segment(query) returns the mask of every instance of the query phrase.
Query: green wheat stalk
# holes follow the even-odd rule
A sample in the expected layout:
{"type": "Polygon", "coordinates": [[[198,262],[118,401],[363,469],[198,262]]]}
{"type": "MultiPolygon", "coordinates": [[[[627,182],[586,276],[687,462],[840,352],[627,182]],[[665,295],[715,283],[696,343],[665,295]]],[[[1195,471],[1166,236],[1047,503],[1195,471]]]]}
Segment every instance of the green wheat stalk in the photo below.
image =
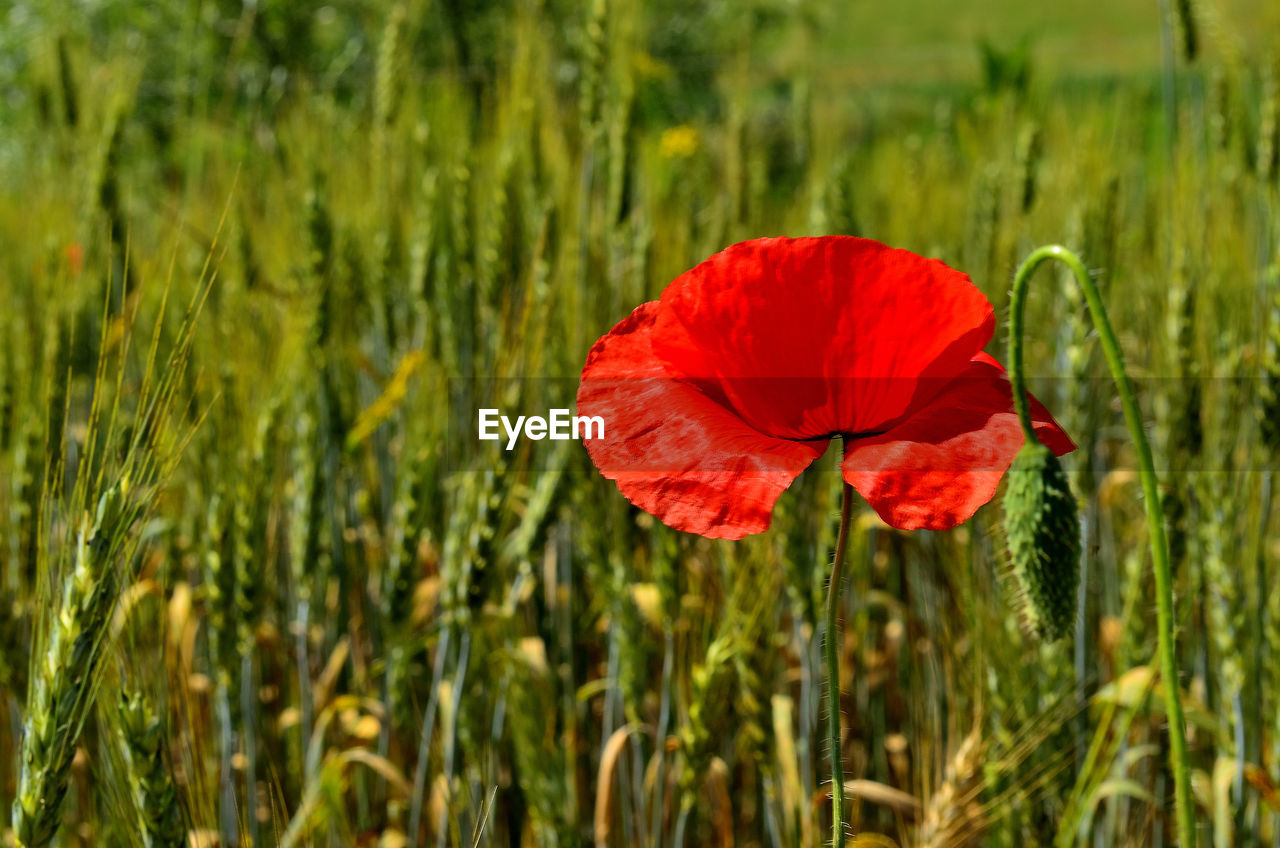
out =
{"type": "MultiPolygon", "coordinates": [[[[121,468],[108,476],[102,469],[92,481],[83,475],[77,483],[76,500],[82,504],[95,503],[92,508],[82,507],[75,521],[69,559],[56,605],[51,606],[32,664],[20,756],[21,772],[10,815],[16,843],[21,848],[41,848],[52,842],[61,820],[59,812],[68,787],[68,772],[101,678],[103,650],[110,637],[111,621],[122,589],[131,574],[138,542],[130,529],[151,512],[161,482],[167,477],[184,440],[175,445],[161,445],[190,350],[195,318],[208,290],[203,285],[187,314],[166,367],[155,377],[159,331],[158,327],[146,362],[145,379],[136,423],[127,439],[121,468]]],[[[120,425],[123,366],[116,378],[114,404],[104,421],[100,398],[108,385],[105,354],[99,360],[86,456],[95,456],[99,438],[109,445],[123,429],[120,425]]]]}
{"type": "Polygon", "coordinates": [[[165,723],[150,700],[140,692],[123,695],[119,711],[125,744],[124,748],[129,790],[140,820],[138,830],[139,841],[146,848],[181,848],[188,843],[183,813],[178,801],[177,788],[167,762],[165,723]]]}

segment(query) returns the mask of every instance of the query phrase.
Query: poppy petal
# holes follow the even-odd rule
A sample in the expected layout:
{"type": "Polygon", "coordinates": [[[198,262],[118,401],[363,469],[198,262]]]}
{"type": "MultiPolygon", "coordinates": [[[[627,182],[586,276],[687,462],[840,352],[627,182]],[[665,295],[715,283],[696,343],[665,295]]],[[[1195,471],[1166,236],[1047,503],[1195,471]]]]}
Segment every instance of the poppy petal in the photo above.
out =
{"type": "Polygon", "coordinates": [[[734,244],[680,276],[664,290],[653,334],[653,350],[672,375],[690,379],[711,396],[723,401],[755,429],[770,436],[798,439],[882,431],[937,395],[951,378],[963,372],[994,333],[993,307],[966,275],[939,262],[859,237],[828,236],[813,238],[766,238],[734,244]]]}
{"type": "MultiPolygon", "coordinates": [[[[994,496],[1002,476],[1025,441],[1012,402],[1012,390],[1002,365],[982,352],[973,358],[968,369],[926,406],[915,411],[910,418],[882,434],[848,441],[842,466],[844,479],[858,490],[888,524],[903,529],[947,529],[965,521],[994,496]]],[[[1031,397],[1031,413],[1038,438],[1059,456],[1072,451],[1076,446],[1038,401],[1031,397]]]]}
{"type": "Polygon", "coordinates": [[[675,529],[714,538],[736,539],[768,529],[774,502],[798,474],[824,452],[828,440],[800,442],[769,437],[751,428],[735,413],[686,382],[671,378],[653,352],[651,343],[660,303],[644,303],[597,342],[588,356],[577,395],[578,416],[599,416],[604,422],[604,437],[583,440],[593,461],[604,476],[614,481],[627,500],[675,529]]]}

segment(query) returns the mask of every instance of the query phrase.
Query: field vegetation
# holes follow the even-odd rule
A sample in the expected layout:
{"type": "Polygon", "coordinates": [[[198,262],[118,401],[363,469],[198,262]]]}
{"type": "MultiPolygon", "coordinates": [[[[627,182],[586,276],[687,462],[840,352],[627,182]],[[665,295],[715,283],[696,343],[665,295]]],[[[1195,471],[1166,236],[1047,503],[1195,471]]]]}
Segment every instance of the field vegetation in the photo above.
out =
{"type": "Polygon", "coordinates": [[[1080,252],[1100,283],[1136,383],[1162,475],[1175,570],[1179,681],[1158,680],[1151,568],[1135,462],[1080,293],[1064,270],[1042,271],[1027,308],[1029,381],[1080,446],[1065,459],[1083,515],[1082,608],[1071,638],[1047,645],[1028,634],[1010,577],[997,504],[955,531],[900,533],[859,503],[845,569],[842,749],[859,846],[1163,846],[1175,841],[1161,686],[1183,687],[1201,845],[1280,844],[1280,541],[1272,470],[1280,459],[1280,17],[1261,0],[1025,4],[729,2],[371,0],[150,3],[129,0],[0,2],[0,800],[11,804],[6,845],[823,846],[830,834],[822,665],[823,606],[841,487],[834,450],[782,496],[769,533],[731,544],[677,534],[628,505],[575,442],[521,441],[510,453],[473,438],[478,405],[534,415],[568,405],[590,344],[683,270],[734,241],[765,235],[857,234],[938,258],[970,274],[1002,318],[991,352],[1002,357],[1011,274],[1034,246],[1058,241],[1080,252]]]}

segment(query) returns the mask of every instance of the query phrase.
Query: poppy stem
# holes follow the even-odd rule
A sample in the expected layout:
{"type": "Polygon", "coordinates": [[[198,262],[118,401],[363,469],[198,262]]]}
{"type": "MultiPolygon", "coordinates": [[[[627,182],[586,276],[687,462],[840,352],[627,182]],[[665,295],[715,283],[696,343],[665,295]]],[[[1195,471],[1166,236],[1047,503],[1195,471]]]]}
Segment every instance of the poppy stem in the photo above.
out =
{"type": "Polygon", "coordinates": [[[1069,267],[1082,289],[1108,365],[1120,396],[1125,421],[1137,454],[1156,586],[1158,650],[1168,724],[1170,766],[1174,779],[1178,845],[1184,848],[1195,848],[1195,824],[1190,789],[1188,757],[1184,717],[1179,684],[1175,644],[1172,580],[1164,514],[1151,449],[1143,428],[1142,419],[1130,379],[1125,368],[1119,344],[1098,290],[1082,261],[1075,253],[1061,246],[1052,245],[1039,248],[1029,255],[1015,275],[1011,300],[1009,351],[1009,372],[1015,407],[1027,440],[1036,440],[1030,417],[1022,362],[1023,311],[1029,279],[1040,264],[1051,259],[1059,259],[1069,267]]]}
{"type": "Polygon", "coordinates": [[[828,720],[832,782],[833,848],[845,848],[844,785],[842,757],[839,670],[839,602],[841,594],[842,563],[845,557],[853,499],[853,487],[845,481],[842,491],[840,525],[828,590],[828,603],[825,642],[825,657],[828,693],[828,720]]]}

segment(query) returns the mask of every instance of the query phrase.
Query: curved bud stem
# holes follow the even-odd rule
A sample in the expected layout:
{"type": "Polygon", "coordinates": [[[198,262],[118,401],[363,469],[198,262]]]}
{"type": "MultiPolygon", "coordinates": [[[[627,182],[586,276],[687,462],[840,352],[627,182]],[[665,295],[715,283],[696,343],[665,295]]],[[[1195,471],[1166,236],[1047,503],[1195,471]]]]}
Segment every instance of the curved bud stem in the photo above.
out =
{"type": "Polygon", "coordinates": [[[832,796],[833,833],[832,848],[845,848],[844,787],[842,758],[839,671],[839,606],[842,563],[845,557],[853,498],[853,487],[846,481],[843,485],[839,531],[828,591],[828,602],[825,641],[825,658],[828,694],[828,725],[832,779],[832,796]]]}
{"type": "Polygon", "coordinates": [[[1023,314],[1029,279],[1041,263],[1051,259],[1061,260],[1069,267],[1082,289],[1108,365],[1120,396],[1125,421],[1137,454],[1156,586],[1158,649],[1169,730],[1170,766],[1174,779],[1178,843],[1183,848],[1196,848],[1193,802],[1190,792],[1188,755],[1175,649],[1173,590],[1164,514],[1151,449],[1143,428],[1141,415],[1131,383],[1124,365],[1120,347],[1097,288],[1080,258],[1063,246],[1051,245],[1038,248],[1029,255],[1015,274],[1011,303],[1009,350],[1009,375],[1012,386],[1014,404],[1027,440],[1036,440],[1030,417],[1022,360],[1023,314]]]}

